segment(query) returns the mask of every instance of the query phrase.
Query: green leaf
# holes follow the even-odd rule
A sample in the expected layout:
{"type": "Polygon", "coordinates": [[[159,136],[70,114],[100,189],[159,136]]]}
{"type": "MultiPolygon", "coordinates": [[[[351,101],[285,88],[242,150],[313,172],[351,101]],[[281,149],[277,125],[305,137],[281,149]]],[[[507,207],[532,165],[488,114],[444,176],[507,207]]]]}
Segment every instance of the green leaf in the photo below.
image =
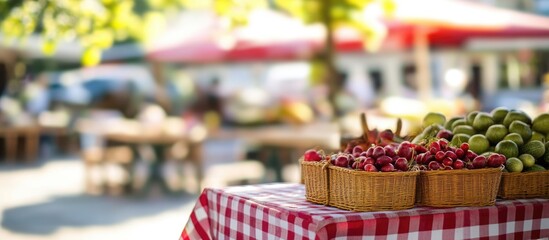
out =
{"type": "Polygon", "coordinates": [[[101,49],[96,47],[91,47],[84,50],[82,57],[82,64],[85,66],[94,66],[100,63],[101,59],[101,49]]]}
{"type": "Polygon", "coordinates": [[[51,39],[46,39],[42,44],[42,51],[45,55],[50,56],[54,54],[56,50],[56,46],[57,48],[55,41],[51,39]]]}

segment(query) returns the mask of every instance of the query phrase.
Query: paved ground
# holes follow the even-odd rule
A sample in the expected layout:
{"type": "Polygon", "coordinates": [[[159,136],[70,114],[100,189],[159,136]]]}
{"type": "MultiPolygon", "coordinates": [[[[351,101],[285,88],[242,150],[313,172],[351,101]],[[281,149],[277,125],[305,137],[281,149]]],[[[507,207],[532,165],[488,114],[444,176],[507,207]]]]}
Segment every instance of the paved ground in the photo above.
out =
{"type": "Polygon", "coordinates": [[[197,195],[185,194],[177,196],[164,196],[154,192],[144,199],[139,199],[130,197],[92,196],[83,193],[83,166],[78,158],[70,159],[52,159],[30,166],[9,166],[0,164],[0,224],[0,239],[16,240],[21,239],[54,239],[58,240],[79,239],[83,240],[94,239],[176,239],[185,224],[195,202],[197,195]]]}
{"type": "MultiPolygon", "coordinates": [[[[84,194],[84,167],[80,158],[50,158],[33,165],[7,165],[0,162],[0,240],[39,239],[72,240],[119,239],[177,239],[194,206],[197,195],[188,193],[175,196],[167,196],[158,191],[153,191],[146,198],[105,196],[93,196],[84,194]]],[[[240,146],[233,141],[213,141],[204,145],[205,171],[205,184],[210,187],[218,187],[227,185],[226,181],[244,178],[248,179],[255,178],[251,182],[271,182],[274,176],[272,171],[264,171],[263,166],[253,162],[235,161],[242,157],[240,146]]],[[[294,163],[284,169],[283,176],[286,181],[299,182],[299,167],[294,163]]],[[[191,174],[185,174],[191,179],[191,174]]]]}

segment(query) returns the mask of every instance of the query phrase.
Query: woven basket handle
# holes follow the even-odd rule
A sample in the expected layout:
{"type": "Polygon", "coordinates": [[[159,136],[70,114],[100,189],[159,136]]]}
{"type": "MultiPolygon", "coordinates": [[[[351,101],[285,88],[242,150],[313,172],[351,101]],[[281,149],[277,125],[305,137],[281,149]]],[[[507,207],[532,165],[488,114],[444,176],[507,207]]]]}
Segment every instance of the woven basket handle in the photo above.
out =
{"type": "Polygon", "coordinates": [[[367,122],[366,114],[365,113],[361,113],[360,117],[362,130],[363,130],[363,138],[365,142],[369,142],[369,130],[370,132],[367,122]]]}
{"type": "Polygon", "coordinates": [[[402,128],[402,119],[400,118],[398,118],[396,124],[395,136],[400,137],[401,132],[402,128]]]}

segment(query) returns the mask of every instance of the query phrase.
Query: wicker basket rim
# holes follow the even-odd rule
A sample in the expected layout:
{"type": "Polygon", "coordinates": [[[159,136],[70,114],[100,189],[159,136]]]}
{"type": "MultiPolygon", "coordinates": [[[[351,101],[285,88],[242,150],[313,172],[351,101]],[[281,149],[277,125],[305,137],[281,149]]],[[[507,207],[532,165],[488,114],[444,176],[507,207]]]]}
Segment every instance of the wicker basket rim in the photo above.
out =
{"type": "Polygon", "coordinates": [[[542,171],[526,172],[511,172],[513,173],[507,172],[503,172],[503,175],[506,176],[516,176],[533,175],[549,175],[549,170],[544,170],[546,171],[542,171]]]}
{"type": "Polygon", "coordinates": [[[358,175],[363,175],[378,176],[382,177],[393,176],[400,176],[415,175],[419,175],[420,171],[416,170],[412,171],[400,172],[375,172],[359,171],[351,169],[331,165],[327,167],[338,171],[347,172],[351,174],[358,175]]]}
{"type": "MultiPolygon", "coordinates": [[[[349,172],[347,173],[358,175],[382,176],[384,177],[391,176],[400,176],[415,175],[419,175],[420,171],[418,170],[402,172],[373,172],[359,171],[352,169],[344,168],[337,166],[336,166],[329,164],[327,167],[335,170],[349,172]]],[[[321,160],[323,161],[303,161],[300,163],[304,165],[321,166],[326,165],[327,161],[325,160],[321,160]]]]}
{"type": "Polygon", "coordinates": [[[457,174],[462,175],[486,173],[493,173],[502,172],[502,168],[484,168],[480,169],[470,169],[450,170],[444,170],[424,171],[422,169],[421,174],[424,175],[455,175],[453,174],[459,175],[457,174]]]}
{"type": "Polygon", "coordinates": [[[318,161],[301,161],[302,159],[301,160],[300,158],[301,164],[312,165],[323,165],[327,162],[326,160],[318,161]]]}

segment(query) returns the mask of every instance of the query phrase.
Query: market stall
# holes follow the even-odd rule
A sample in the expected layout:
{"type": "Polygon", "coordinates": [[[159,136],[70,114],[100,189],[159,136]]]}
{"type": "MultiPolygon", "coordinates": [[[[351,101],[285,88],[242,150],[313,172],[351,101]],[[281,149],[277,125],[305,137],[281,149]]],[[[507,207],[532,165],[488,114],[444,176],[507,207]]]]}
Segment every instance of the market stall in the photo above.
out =
{"type": "Polygon", "coordinates": [[[181,235],[180,239],[322,239],[358,237],[369,239],[469,239],[487,238],[510,239],[537,239],[549,236],[549,200],[539,199],[498,201],[495,206],[481,207],[438,208],[422,207],[397,211],[369,212],[352,212],[307,202],[304,197],[305,191],[303,185],[291,184],[268,184],[216,189],[207,189],[201,194],[181,235]]]}
{"type": "Polygon", "coordinates": [[[317,147],[306,151],[300,159],[302,184],[273,184],[253,185],[215,189],[208,188],[203,191],[179,239],[255,238],[264,239],[327,239],[355,237],[379,239],[393,238],[414,239],[463,239],[496,238],[535,239],[549,237],[549,153],[545,136],[549,133],[549,114],[545,113],[532,118],[520,110],[498,108],[490,113],[482,112],[472,112],[463,117],[448,119],[440,113],[428,113],[422,120],[422,132],[414,136],[401,136],[401,122],[397,122],[396,130],[369,128],[365,113],[360,118],[363,133],[360,137],[347,139],[336,152],[329,152],[317,147]]]}

